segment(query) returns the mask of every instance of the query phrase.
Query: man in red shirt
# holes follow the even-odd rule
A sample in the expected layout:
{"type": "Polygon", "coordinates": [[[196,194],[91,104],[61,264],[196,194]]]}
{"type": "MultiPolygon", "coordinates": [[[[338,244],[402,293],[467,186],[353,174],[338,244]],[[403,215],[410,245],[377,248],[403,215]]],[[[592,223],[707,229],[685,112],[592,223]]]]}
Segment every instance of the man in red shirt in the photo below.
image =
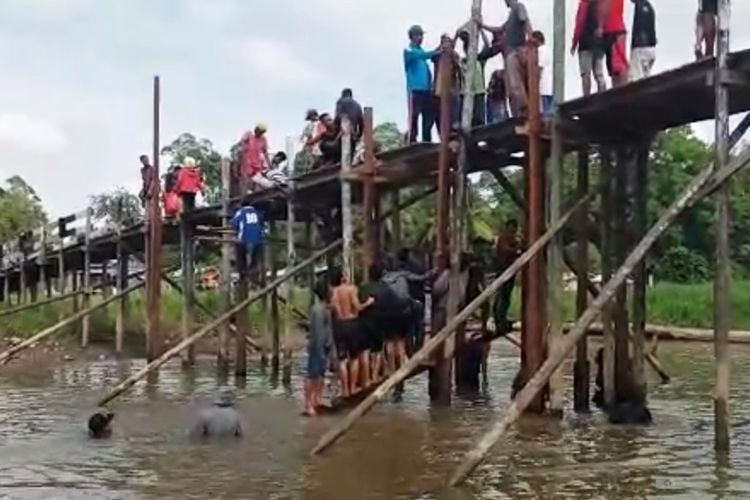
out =
{"type": "Polygon", "coordinates": [[[261,174],[265,166],[270,166],[271,163],[266,136],[267,128],[264,124],[257,124],[252,134],[247,134],[244,143],[244,168],[248,178],[255,184],[265,189],[273,187],[274,183],[266,178],[261,174]]]}
{"type": "Polygon", "coordinates": [[[600,24],[609,73],[612,79],[613,86],[618,87],[628,83],[629,66],[626,43],[627,33],[624,17],[624,0],[600,0],[600,24]]]}

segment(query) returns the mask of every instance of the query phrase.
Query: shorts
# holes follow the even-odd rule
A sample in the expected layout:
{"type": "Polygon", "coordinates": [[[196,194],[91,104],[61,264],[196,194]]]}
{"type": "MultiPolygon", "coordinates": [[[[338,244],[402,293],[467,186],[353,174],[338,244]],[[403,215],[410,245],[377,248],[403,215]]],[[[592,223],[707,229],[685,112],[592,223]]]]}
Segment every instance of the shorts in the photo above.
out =
{"type": "Polygon", "coordinates": [[[581,75],[587,75],[592,73],[598,77],[603,77],[603,64],[604,56],[602,52],[597,50],[584,50],[579,52],[579,66],[581,75]]]}
{"type": "Polygon", "coordinates": [[[631,49],[630,81],[636,81],[650,76],[655,62],[656,54],[656,47],[636,47],[631,49]]]}
{"type": "Polygon", "coordinates": [[[412,315],[407,311],[401,314],[396,314],[384,317],[381,323],[383,327],[383,334],[386,341],[403,340],[407,338],[412,322],[412,315]]]}
{"type": "Polygon", "coordinates": [[[307,369],[307,379],[316,379],[323,378],[325,374],[328,363],[326,357],[321,357],[316,353],[312,353],[308,352],[307,369]]]}
{"type": "Polygon", "coordinates": [[[700,0],[699,12],[703,14],[718,15],[718,0],[700,0]]]}
{"type": "Polygon", "coordinates": [[[358,319],[352,319],[350,320],[338,320],[334,321],[334,339],[340,361],[348,356],[354,358],[369,347],[358,319]]]}
{"type": "Polygon", "coordinates": [[[368,349],[373,352],[382,352],[384,340],[382,332],[382,327],[376,319],[377,318],[368,317],[364,318],[360,318],[360,326],[367,342],[368,349]]]}
{"type": "Polygon", "coordinates": [[[626,33],[609,33],[604,35],[605,54],[607,61],[607,66],[610,76],[615,77],[627,74],[629,67],[626,44],[626,33]]]}

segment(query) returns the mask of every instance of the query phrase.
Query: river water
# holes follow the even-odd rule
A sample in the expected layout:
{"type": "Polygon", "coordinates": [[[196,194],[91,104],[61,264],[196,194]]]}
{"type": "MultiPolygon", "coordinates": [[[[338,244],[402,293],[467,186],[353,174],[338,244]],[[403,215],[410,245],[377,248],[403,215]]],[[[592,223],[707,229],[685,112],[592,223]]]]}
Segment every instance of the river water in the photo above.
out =
{"type": "MultiPolygon", "coordinates": [[[[227,443],[192,443],[185,436],[192,412],[209,402],[217,383],[213,360],[202,360],[192,374],[181,373],[178,360],[164,368],[155,382],[138,384],[129,394],[114,403],[116,430],[111,440],[90,441],[84,427],[98,397],[119,380],[143,365],[142,361],[105,361],[57,366],[36,366],[22,373],[0,374],[0,498],[21,499],[298,499],[342,500],[357,499],[651,498],[750,498],[750,456],[748,386],[749,349],[733,346],[733,450],[728,463],[720,465],[713,454],[712,393],[713,374],[712,351],[708,344],[661,344],[660,358],[674,381],[662,387],[652,377],[650,398],[656,424],[646,429],[610,426],[599,413],[580,417],[569,410],[561,422],[527,417],[500,443],[464,489],[446,489],[446,479],[466,451],[507,406],[510,383],[518,366],[516,348],[497,341],[491,359],[490,387],[485,396],[471,400],[455,399],[452,409],[431,409],[427,400],[425,375],[408,383],[402,402],[383,402],[321,457],[310,458],[308,453],[322,433],[342,416],[307,419],[299,416],[303,359],[297,362],[292,387],[283,387],[251,361],[251,373],[243,386],[231,379],[248,431],[245,439],[227,443]]],[[[566,366],[568,386],[573,384],[566,366]]]]}

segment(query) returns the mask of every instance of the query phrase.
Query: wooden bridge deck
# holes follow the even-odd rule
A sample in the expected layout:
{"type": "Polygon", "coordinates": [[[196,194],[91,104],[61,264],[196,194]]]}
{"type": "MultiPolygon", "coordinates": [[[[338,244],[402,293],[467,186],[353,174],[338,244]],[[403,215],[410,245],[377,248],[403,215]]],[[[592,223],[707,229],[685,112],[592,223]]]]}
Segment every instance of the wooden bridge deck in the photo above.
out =
{"type": "MultiPolygon", "coordinates": [[[[579,144],[615,141],[654,134],[662,130],[714,118],[713,59],[693,63],[602,93],[565,102],[560,105],[568,145],[572,148],[579,144]]],[[[380,189],[386,191],[407,186],[436,184],[438,144],[415,144],[378,155],[376,180],[380,189]]],[[[471,171],[480,171],[512,165],[523,165],[526,140],[522,123],[515,119],[503,123],[477,127],[472,132],[472,148],[469,153],[471,171]]],[[[338,204],[340,195],[340,171],[338,165],[319,169],[296,178],[294,199],[297,221],[308,220],[313,211],[338,204]]],[[[272,189],[247,195],[242,202],[258,207],[270,218],[280,220],[286,219],[286,199],[280,190],[272,189]]],[[[114,258],[118,236],[115,232],[94,236],[91,241],[92,262],[100,262],[114,258]]],[[[731,72],[725,77],[739,83],[750,82],[750,49],[730,54],[731,72]]],[[[41,263],[39,253],[30,255],[26,263],[26,271],[33,278],[42,264],[49,278],[57,277],[57,254],[60,249],[55,249],[47,252],[45,262],[41,263]]],[[[188,215],[195,224],[216,227],[221,225],[221,208],[217,206],[200,207],[188,215]]],[[[730,93],[730,110],[733,114],[750,110],[750,85],[736,85],[730,93]]],[[[67,244],[63,251],[66,269],[81,268],[83,261],[83,241],[67,244]]],[[[143,223],[123,229],[122,239],[131,250],[143,251],[143,223]]],[[[354,203],[362,202],[361,180],[365,177],[364,165],[354,165],[352,172],[354,203]]],[[[177,222],[167,221],[164,227],[164,244],[171,245],[180,242],[177,222]]],[[[0,274],[0,282],[8,275],[12,289],[18,284],[18,264],[0,274]]]]}

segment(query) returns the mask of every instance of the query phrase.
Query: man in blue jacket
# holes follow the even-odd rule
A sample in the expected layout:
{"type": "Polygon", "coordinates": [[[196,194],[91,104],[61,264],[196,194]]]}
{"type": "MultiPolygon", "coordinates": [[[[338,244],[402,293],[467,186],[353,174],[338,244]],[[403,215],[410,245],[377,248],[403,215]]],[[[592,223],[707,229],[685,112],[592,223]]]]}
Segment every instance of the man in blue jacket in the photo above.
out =
{"type": "Polygon", "coordinates": [[[416,143],[418,121],[420,116],[422,117],[422,142],[432,142],[431,131],[434,121],[434,116],[432,92],[432,77],[428,61],[436,55],[438,51],[425,51],[422,47],[424,32],[420,26],[416,25],[409,29],[408,34],[410,41],[409,47],[404,50],[404,62],[409,100],[409,143],[416,143]]]}

